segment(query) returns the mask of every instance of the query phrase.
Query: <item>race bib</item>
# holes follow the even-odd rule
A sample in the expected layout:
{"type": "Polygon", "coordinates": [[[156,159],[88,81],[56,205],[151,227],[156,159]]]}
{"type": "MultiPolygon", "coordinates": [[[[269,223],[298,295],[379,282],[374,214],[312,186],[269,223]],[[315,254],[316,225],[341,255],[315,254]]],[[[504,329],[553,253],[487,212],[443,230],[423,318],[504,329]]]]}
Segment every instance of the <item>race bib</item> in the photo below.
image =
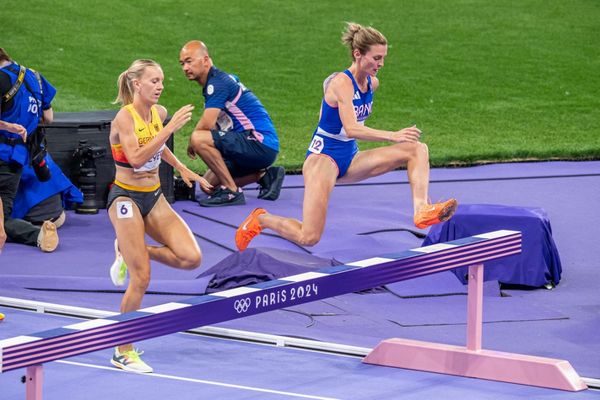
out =
{"type": "Polygon", "coordinates": [[[132,202],[130,201],[119,201],[118,200],[116,209],[117,213],[117,217],[120,219],[128,218],[132,218],[133,216],[133,209],[132,202]]]}
{"type": "Polygon", "coordinates": [[[324,141],[322,137],[315,135],[312,140],[309,146],[309,151],[316,154],[320,154],[322,151],[324,147],[324,141]]]}

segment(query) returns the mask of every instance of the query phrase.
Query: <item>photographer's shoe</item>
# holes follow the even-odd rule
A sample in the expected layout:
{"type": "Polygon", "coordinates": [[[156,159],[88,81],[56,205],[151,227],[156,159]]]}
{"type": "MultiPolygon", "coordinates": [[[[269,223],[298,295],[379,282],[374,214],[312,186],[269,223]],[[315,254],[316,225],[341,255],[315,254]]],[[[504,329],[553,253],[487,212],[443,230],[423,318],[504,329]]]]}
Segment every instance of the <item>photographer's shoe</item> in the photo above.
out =
{"type": "Polygon", "coordinates": [[[38,235],[37,242],[38,247],[44,252],[53,252],[57,247],[59,243],[59,240],[57,232],[57,228],[55,224],[50,221],[44,221],[41,227],[40,232],[38,235]]]}
{"type": "Polygon", "coordinates": [[[204,207],[215,207],[224,206],[241,205],[245,204],[245,197],[243,193],[239,187],[236,193],[225,187],[222,187],[215,189],[211,196],[208,197],[199,201],[199,204],[204,207]]]}
{"type": "Polygon", "coordinates": [[[427,204],[420,207],[414,217],[414,222],[415,226],[421,229],[450,219],[455,212],[457,207],[457,203],[456,199],[450,199],[446,201],[432,204],[427,204]]]}
{"type": "Polygon", "coordinates": [[[57,229],[61,227],[64,223],[66,219],[66,215],[64,211],[62,211],[60,215],[52,220],[52,221],[55,225],[57,229]]]}
{"type": "Polygon", "coordinates": [[[260,188],[258,198],[261,199],[274,201],[279,197],[281,189],[285,176],[285,168],[278,166],[280,167],[270,166],[266,171],[262,178],[258,181],[260,188]]]}
{"type": "Polygon", "coordinates": [[[123,286],[127,275],[127,266],[120,252],[118,246],[118,242],[115,238],[114,245],[115,255],[115,259],[113,263],[110,268],[110,276],[112,281],[115,286],[123,286]]]}

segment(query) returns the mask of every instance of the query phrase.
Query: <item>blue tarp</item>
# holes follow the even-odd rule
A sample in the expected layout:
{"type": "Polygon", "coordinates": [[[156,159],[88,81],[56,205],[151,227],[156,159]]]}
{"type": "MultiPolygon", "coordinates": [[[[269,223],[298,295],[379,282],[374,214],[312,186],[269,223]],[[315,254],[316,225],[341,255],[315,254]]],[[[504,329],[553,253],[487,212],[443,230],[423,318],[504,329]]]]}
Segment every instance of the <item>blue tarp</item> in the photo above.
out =
{"type": "MultiPolygon", "coordinates": [[[[455,214],[449,221],[432,226],[424,241],[423,246],[450,241],[483,233],[504,229],[522,231],[522,253],[498,260],[487,262],[484,271],[484,280],[496,280],[501,283],[539,287],[543,286],[550,282],[556,285],[560,282],[562,267],[558,251],[552,236],[552,229],[546,212],[541,208],[521,207],[486,204],[460,204],[455,214]]],[[[454,269],[453,271],[462,283],[467,283],[468,267],[454,269]]]]}
{"type": "Polygon", "coordinates": [[[50,197],[58,193],[62,193],[63,208],[67,209],[71,209],[75,203],[83,203],[83,195],[64,174],[48,153],[46,156],[46,162],[51,172],[51,179],[45,182],[40,182],[37,178],[31,166],[27,164],[23,167],[23,171],[17,194],[14,201],[12,215],[13,218],[23,218],[31,208],[50,197]]]}

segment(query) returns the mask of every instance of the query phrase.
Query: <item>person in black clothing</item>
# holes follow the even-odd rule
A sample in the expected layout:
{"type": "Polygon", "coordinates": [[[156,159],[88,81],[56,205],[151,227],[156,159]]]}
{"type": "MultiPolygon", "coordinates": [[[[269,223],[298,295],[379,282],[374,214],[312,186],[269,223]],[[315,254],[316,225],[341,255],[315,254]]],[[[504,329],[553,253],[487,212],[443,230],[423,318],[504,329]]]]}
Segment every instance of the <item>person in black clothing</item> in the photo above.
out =
{"type": "MultiPolygon", "coordinates": [[[[24,165],[31,163],[30,150],[26,144],[36,138],[36,131],[40,123],[50,123],[54,117],[51,103],[56,93],[55,88],[40,74],[33,70],[21,66],[12,60],[3,48],[0,48],[0,198],[3,204],[3,229],[0,229],[0,250],[4,242],[3,236],[9,241],[40,247],[43,252],[53,252],[58,245],[58,237],[55,224],[47,220],[41,226],[36,226],[24,220],[11,218],[12,209],[24,165]]],[[[40,158],[38,165],[43,168],[44,159],[40,158]]]]}

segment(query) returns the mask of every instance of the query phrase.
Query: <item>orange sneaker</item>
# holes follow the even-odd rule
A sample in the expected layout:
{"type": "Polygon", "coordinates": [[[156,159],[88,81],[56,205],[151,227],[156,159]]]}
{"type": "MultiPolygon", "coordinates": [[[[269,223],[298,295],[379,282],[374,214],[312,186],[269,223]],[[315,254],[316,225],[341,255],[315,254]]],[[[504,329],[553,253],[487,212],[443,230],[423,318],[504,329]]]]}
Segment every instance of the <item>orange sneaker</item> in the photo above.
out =
{"type": "Polygon", "coordinates": [[[262,208],[255,208],[250,214],[236,230],[235,241],[237,248],[241,251],[245,250],[254,237],[258,235],[263,230],[259,223],[258,218],[261,215],[266,213],[266,210],[262,208]]]}
{"type": "Polygon", "coordinates": [[[439,223],[450,219],[455,212],[458,204],[456,199],[450,199],[444,202],[429,204],[420,207],[414,217],[414,222],[415,226],[421,229],[425,228],[431,225],[439,223]]]}

